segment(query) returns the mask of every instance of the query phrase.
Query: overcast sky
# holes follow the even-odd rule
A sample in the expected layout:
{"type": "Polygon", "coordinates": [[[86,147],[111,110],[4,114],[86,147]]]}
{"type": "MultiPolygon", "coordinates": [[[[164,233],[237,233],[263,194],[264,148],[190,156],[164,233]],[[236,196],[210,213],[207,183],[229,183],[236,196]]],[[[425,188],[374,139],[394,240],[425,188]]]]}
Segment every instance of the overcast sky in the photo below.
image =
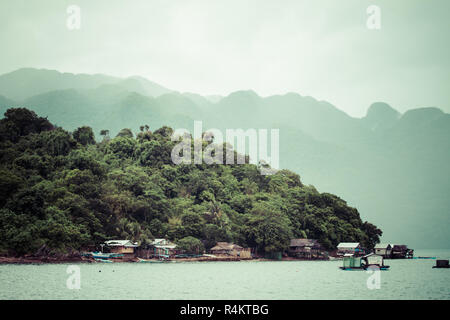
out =
{"type": "Polygon", "coordinates": [[[46,68],[75,73],[102,73],[119,76],[140,75],[174,90],[225,95],[233,91],[252,89],[262,96],[295,92],[328,101],[353,116],[363,116],[373,101],[385,101],[400,111],[423,106],[436,106],[450,113],[450,0],[444,0],[340,0],[312,0],[308,1],[268,0],[132,0],[81,1],[77,0],[32,1],[0,0],[0,73],[6,73],[22,67],[46,68]],[[373,3],[381,8],[381,30],[369,30],[366,25],[367,16],[366,9],[373,3]],[[66,27],[67,6],[77,4],[81,10],[81,30],[71,30],[66,27]]]}

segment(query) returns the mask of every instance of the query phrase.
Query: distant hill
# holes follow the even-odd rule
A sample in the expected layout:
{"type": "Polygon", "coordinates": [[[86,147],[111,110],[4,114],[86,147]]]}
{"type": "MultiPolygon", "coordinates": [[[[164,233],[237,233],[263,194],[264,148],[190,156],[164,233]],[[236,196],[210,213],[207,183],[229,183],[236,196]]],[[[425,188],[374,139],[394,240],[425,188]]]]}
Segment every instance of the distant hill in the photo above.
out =
{"type": "Polygon", "coordinates": [[[129,91],[135,91],[142,94],[154,96],[158,96],[172,91],[141,77],[132,77],[125,79],[99,74],[92,75],[86,74],[81,74],[63,73],[54,70],[27,68],[23,68],[0,76],[0,94],[17,101],[21,101],[36,95],[56,90],[73,89],[82,90],[89,89],[93,89],[106,84],[115,84],[120,86],[129,91]]]}
{"type": "Polygon", "coordinates": [[[383,132],[392,127],[396,124],[401,115],[399,112],[387,104],[382,102],[378,102],[372,104],[368,110],[366,116],[362,119],[362,122],[366,127],[375,132],[383,132]]]}
{"type": "Polygon", "coordinates": [[[5,97],[0,95],[0,108],[2,107],[6,107],[17,104],[13,101],[5,97]]]}
{"type": "Polygon", "coordinates": [[[52,122],[69,130],[85,125],[91,126],[99,139],[99,130],[109,129],[113,136],[121,129],[127,127],[137,132],[140,125],[147,124],[153,129],[166,125],[175,128],[191,129],[194,120],[203,120],[203,129],[214,128],[280,128],[280,167],[293,170],[301,175],[303,181],[314,185],[321,191],[337,194],[359,209],[363,218],[372,221],[384,231],[383,241],[408,244],[413,247],[447,247],[450,239],[447,228],[450,222],[450,178],[450,116],[437,108],[423,108],[410,110],[402,114],[384,102],[377,102],[370,106],[364,118],[353,118],[327,102],[293,93],[262,98],[252,91],[237,91],[225,97],[206,97],[193,93],[179,93],[161,87],[147,80],[136,77],[121,79],[105,76],[88,76],[80,79],[72,74],[64,85],[47,80],[64,74],[39,70],[35,72],[20,70],[13,72],[17,87],[4,80],[7,75],[0,76],[0,110],[3,114],[10,103],[25,106],[48,118],[52,122]],[[19,73],[32,73],[33,83],[40,83],[36,89],[18,81],[19,73]],[[148,94],[152,88],[154,94],[148,94]]]}

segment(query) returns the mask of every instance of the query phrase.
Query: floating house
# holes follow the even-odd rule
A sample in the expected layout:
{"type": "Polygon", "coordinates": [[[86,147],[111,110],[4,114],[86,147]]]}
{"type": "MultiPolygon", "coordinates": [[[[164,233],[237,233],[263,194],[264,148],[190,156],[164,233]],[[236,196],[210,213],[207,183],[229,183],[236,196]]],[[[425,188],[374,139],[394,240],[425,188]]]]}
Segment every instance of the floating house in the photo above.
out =
{"type": "Polygon", "coordinates": [[[375,266],[381,268],[381,269],[385,268],[389,268],[389,266],[385,266],[384,263],[384,259],[382,255],[379,255],[374,253],[370,253],[370,254],[363,256],[362,259],[364,262],[365,269],[371,266],[375,266]]]}
{"type": "Polygon", "coordinates": [[[360,243],[352,242],[342,242],[338,244],[337,249],[338,249],[337,254],[339,256],[343,256],[347,254],[355,255],[356,256],[363,255],[364,251],[361,246],[360,243]]]}
{"type": "Polygon", "coordinates": [[[365,270],[373,268],[380,270],[388,270],[389,266],[384,265],[384,260],[383,256],[372,253],[361,257],[356,257],[348,253],[343,256],[343,266],[339,268],[346,270],[365,270]]]}
{"type": "Polygon", "coordinates": [[[110,252],[110,253],[121,254],[125,257],[132,258],[135,256],[135,250],[138,246],[138,244],[133,242],[129,240],[108,240],[110,241],[105,241],[105,245],[106,245],[110,252]]]}
{"type": "Polygon", "coordinates": [[[436,265],[432,267],[434,268],[450,268],[449,261],[450,260],[437,260],[436,263],[436,265]]]}
{"type": "Polygon", "coordinates": [[[288,251],[288,255],[292,257],[307,259],[326,259],[328,255],[321,244],[315,239],[304,239],[301,238],[297,239],[290,239],[290,245],[288,251]]]}
{"type": "Polygon", "coordinates": [[[385,258],[389,258],[391,255],[392,250],[392,246],[393,245],[384,243],[385,244],[379,244],[375,245],[374,251],[376,255],[377,254],[382,256],[385,258]]]}
{"type": "Polygon", "coordinates": [[[349,254],[348,254],[343,257],[343,266],[341,267],[340,268],[344,270],[355,269],[362,269],[361,257],[354,257],[353,255],[349,254]]]}
{"type": "Polygon", "coordinates": [[[393,245],[391,253],[391,258],[394,259],[404,259],[413,258],[413,256],[414,250],[407,247],[407,245],[393,245]]]}

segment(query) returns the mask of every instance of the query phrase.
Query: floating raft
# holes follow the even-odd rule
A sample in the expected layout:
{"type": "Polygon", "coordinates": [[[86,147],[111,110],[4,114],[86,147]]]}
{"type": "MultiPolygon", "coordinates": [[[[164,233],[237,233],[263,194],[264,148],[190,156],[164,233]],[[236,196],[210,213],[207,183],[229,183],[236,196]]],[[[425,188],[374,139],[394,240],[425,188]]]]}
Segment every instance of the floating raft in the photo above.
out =
{"type": "Polygon", "coordinates": [[[437,260],[436,263],[436,265],[432,267],[434,268],[450,268],[449,261],[450,260],[437,260]]]}
{"type": "Polygon", "coordinates": [[[381,266],[381,267],[377,265],[371,265],[371,266],[353,267],[340,267],[340,269],[347,271],[354,271],[369,270],[373,270],[377,268],[378,269],[384,271],[389,270],[390,266],[381,266]]]}
{"type": "Polygon", "coordinates": [[[343,258],[343,266],[339,268],[347,271],[352,270],[388,270],[390,266],[384,265],[384,258],[380,255],[373,254],[369,254],[363,257],[345,256],[343,258]]]}

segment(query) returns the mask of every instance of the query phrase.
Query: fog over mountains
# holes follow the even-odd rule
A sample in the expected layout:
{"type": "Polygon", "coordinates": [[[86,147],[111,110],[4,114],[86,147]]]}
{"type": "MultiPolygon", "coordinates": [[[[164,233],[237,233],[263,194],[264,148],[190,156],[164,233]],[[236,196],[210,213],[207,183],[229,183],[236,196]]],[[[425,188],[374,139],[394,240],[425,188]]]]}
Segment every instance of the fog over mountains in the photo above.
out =
{"type": "Polygon", "coordinates": [[[384,242],[404,243],[417,248],[447,248],[450,242],[448,227],[450,220],[450,115],[435,107],[426,107],[410,110],[402,114],[386,103],[376,102],[369,106],[366,116],[362,118],[353,118],[329,103],[295,93],[260,98],[254,91],[237,91],[225,97],[213,96],[206,97],[192,93],[180,93],[164,87],[141,77],[120,78],[103,75],[78,75],[49,70],[25,68],[0,76],[0,110],[2,115],[10,106],[22,106],[34,110],[38,115],[47,117],[52,122],[70,131],[82,125],[91,126],[100,140],[99,130],[108,129],[113,137],[121,128],[130,128],[137,133],[141,125],[148,124],[152,130],[166,125],[176,128],[192,128],[194,120],[203,120],[203,129],[212,128],[257,128],[280,128],[280,167],[290,169],[300,174],[304,183],[316,186],[320,191],[337,194],[359,210],[362,218],[372,222],[382,229],[384,242]]]}

